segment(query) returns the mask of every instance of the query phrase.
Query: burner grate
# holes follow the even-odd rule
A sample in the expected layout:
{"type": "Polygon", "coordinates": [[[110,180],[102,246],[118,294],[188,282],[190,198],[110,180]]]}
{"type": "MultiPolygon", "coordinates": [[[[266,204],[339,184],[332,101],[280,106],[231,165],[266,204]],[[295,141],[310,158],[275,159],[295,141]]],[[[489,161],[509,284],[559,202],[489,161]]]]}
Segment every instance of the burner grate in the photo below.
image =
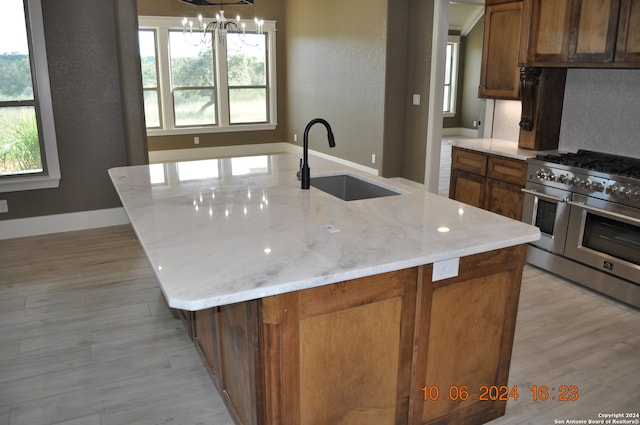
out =
{"type": "Polygon", "coordinates": [[[536,159],[552,163],[559,164],[601,172],[605,173],[633,178],[640,178],[640,159],[584,150],[579,150],[575,153],[545,154],[536,155],[536,159]]]}

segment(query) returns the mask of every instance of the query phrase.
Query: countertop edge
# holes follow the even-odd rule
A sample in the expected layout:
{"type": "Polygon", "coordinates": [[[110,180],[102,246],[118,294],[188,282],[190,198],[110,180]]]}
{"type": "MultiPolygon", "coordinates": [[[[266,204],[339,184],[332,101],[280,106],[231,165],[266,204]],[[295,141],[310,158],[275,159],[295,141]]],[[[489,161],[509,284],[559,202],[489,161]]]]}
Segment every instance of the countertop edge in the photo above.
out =
{"type": "Polygon", "coordinates": [[[459,139],[451,138],[448,143],[452,146],[471,150],[510,158],[525,161],[529,159],[534,158],[539,154],[543,153],[558,152],[556,151],[540,151],[528,150],[519,148],[517,142],[499,139],[488,138],[468,139],[459,139]]]}
{"type": "Polygon", "coordinates": [[[443,254],[426,256],[370,267],[299,281],[290,282],[223,295],[204,299],[193,300],[179,299],[175,297],[170,298],[168,294],[164,294],[170,307],[190,311],[196,311],[213,307],[254,300],[276,295],[333,284],[353,279],[361,278],[435,263],[435,262],[464,257],[529,243],[540,239],[540,230],[517,238],[483,245],[477,245],[464,249],[453,251],[448,251],[443,254]]]}

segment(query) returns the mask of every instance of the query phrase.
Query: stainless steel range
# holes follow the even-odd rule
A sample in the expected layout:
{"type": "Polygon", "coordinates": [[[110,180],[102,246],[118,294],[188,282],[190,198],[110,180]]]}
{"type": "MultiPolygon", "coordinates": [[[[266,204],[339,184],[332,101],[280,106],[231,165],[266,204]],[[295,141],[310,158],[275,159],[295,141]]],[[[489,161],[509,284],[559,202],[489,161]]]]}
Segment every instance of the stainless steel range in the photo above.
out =
{"type": "Polygon", "coordinates": [[[540,155],[528,161],[528,176],[525,190],[523,221],[539,226],[543,238],[529,246],[528,262],[534,265],[640,308],[640,159],[619,156],[584,150],[575,153],[540,155]]]}

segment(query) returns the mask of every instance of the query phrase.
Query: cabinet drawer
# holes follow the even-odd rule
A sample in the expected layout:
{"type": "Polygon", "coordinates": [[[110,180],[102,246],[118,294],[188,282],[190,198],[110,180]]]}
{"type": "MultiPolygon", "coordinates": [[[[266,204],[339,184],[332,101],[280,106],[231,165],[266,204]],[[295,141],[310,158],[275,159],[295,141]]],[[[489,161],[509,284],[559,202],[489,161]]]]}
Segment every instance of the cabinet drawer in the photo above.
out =
{"type": "Polygon", "coordinates": [[[501,181],[515,184],[524,187],[526,180],[527,166],[525,161],[495,157],[489,157],[488,162],[488,169],[487,176],[490,178],[496,179],[501,181]]]}
{"type": "Polygon", "coordinates": [[[458,148],[452,148],[452,168],[466,171],[472,173],[484,176],[487,170],[487,156],[483,154],[460,149],[458,148]]]}

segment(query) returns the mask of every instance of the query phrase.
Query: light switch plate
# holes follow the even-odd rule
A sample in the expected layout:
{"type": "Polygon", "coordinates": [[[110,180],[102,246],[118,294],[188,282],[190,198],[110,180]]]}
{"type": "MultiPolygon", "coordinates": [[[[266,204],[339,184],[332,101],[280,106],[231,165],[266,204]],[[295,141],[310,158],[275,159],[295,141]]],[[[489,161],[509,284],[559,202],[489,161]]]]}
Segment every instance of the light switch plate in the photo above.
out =
{"type": "Polygon", "coordinates": [[[458,276],[459,270],[459,258],[455,258],[453,259],[445,260],[433,263],[432,281],[436,281],[454,277],[458,276]]]}
{"type": "Polygon", "coordinates": [[[413,97],[413,105],[420,105],[421,100],[420,99],[420,94],[414,94],[413,97]]]}

